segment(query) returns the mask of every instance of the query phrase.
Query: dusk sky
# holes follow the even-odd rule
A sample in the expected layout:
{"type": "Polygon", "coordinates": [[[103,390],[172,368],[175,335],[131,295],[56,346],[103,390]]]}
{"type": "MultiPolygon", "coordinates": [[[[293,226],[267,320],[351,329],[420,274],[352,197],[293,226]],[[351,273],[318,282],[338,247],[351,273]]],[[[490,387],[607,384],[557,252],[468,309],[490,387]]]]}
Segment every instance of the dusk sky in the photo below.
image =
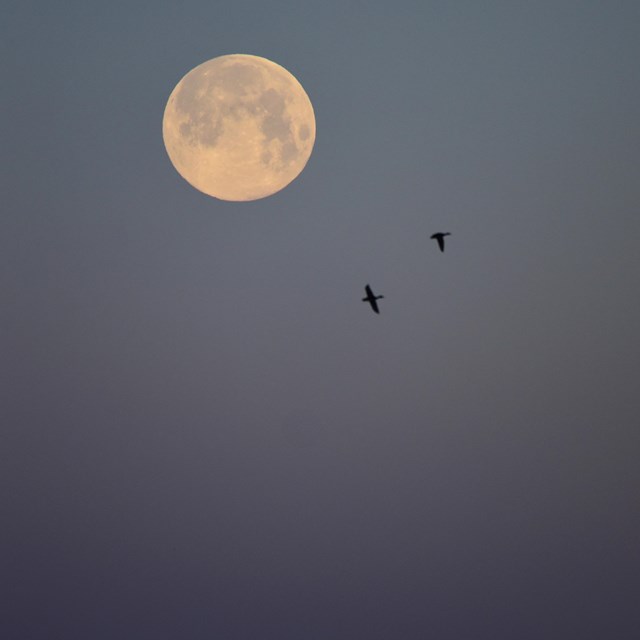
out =
{"type": "Polygon", "coordinates": [[[640,2],[631,1],[262,1],[104,2],[7,0],[0,13],[1,131],[0,326],[0,637],[4,640],[571,640],[636,640],[640,622],[640,2]],[[314,151],[300,176],[276,195],[246,203],[217,200],[194,189],[175,171],[162,142],[162,115],[172,89],[189,70],[211,58],[235,52],[263,56],[288,69],[302,84],[314,107],[317,129],[314,151]],[[380,316],[361,301],[367,282],[380,295],[380,316]],[[444,254],[429,236],[437,230],[451,232],[444,254]]]}

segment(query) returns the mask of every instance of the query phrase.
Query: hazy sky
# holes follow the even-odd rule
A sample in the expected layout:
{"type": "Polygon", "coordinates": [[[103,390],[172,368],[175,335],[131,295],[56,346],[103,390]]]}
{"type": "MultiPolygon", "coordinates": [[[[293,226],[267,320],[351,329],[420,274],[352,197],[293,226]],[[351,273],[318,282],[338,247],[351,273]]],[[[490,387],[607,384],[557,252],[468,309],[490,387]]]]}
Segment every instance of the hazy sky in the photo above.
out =
{"type": "Polygon", "coordinates": [[[9,639],[366,640],[636,639],[640,624],[640,295],[640,4],[635,1],[281,2],[56,2],[8,0],[0,21],[0,65],[3,79],[1,156],[0,491],[1,602],[0,637],[9,639]],[[316,148],[300,178],[271,198],[245,203],[220,202],[193,189],[174,171],[163,146],[161,126],[165,102],[179,78],[202,61],[231,52],[264,56],[291,70],[311,97],[317,120],[316,148]],[[367,282],[384,297],[378,317],[361,300],[367,282]],[[435,231],[452,231],[444,255],[428,237],[435,231]]]}

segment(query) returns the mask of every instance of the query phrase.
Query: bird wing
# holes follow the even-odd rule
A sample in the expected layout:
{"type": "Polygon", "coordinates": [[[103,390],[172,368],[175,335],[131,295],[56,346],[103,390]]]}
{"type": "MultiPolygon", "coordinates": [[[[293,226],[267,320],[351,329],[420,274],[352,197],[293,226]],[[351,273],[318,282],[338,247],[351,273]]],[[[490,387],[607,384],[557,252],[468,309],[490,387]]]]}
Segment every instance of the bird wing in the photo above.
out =
{"type": "Polygon", "coordinates": [[[379,314],[379,310],[376,298],[375,297],[371,297],[369,300],[369,302],[372,308],[375,313],[379,314]]]}
{"type": "Polygon", "coordinates": [[[365,287],[365,290],[367,294],[367,297],[371,298],[372,296],[373,298],[373,293],[371,289],[369,284],[368,283],[365,287]]]}
{"type": "Polygon", "coordinates": [[[442,253],[444,250],[444,239],[442,235],[438,235],[436,238],[438,243],[438,245],[442,253]]]}

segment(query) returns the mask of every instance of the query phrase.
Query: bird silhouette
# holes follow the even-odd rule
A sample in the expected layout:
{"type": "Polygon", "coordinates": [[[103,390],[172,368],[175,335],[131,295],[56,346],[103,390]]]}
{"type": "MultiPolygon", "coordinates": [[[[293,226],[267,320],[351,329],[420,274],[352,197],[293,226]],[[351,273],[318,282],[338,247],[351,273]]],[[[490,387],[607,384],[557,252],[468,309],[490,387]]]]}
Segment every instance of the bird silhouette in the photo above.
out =
{"type": "Polygon", "coordinates": [[[437,232],[439,233],[435,233],[430,236],[431,239],[436,239],[441,252],[444,252],[444,237],[452,234],[449,232],[437,232]]]}
{"type": "Polygon", "coordinates": [[[379,296],[374,295],[368,283],[365,288],[367,295],[362,301],[367,302],[371,305],[371,307],[375,313],[379,314],[379,310],[377,300],[385,297],[381,295],[379,296]]]}

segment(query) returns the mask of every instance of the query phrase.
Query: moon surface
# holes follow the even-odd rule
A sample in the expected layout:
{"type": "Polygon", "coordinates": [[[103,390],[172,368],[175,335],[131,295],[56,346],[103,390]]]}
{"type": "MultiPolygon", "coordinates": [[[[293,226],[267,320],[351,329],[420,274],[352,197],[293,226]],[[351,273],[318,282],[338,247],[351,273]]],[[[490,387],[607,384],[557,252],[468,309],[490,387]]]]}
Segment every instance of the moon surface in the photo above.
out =
{"type": "Polygon", "coordinates": [[[185,75],[176,86],[168,99],[163,118],[163,139],[169,158],[180,175],[199,191],[222,200],[245,201],[260,199],[280,191],[297,177],[305,166],[313,149],[316,131],[313,107],[304,89],[292,74],[279,65],[265,58],[243,54],[221,56],[200,64],[185,75]]]}

